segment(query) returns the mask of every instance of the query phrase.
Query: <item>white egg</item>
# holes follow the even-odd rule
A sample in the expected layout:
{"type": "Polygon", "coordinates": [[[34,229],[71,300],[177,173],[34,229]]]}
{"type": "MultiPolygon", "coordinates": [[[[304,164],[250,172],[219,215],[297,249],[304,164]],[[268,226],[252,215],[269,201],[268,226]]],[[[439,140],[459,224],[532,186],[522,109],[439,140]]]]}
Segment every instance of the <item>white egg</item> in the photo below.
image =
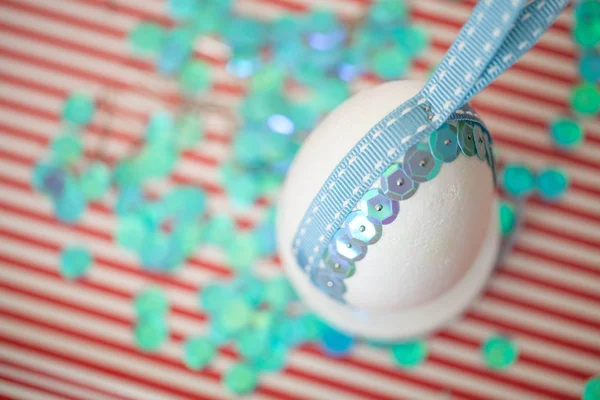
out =
{"type": "Polygon", "coordinates": [[[424,85],[417,81],[395,81],[358,93],[331,113],[311,134],[296,157],[286,179],[279,203],[277,221],[277,236],[279,249],[286,272],[306,304],[332,325],[354,334],[382,340],[394,340],[423,334],[435,329],[464,311],[482,289],[494,267],[499,244],[495,199],[491,169],[476,157],[459,156],[454,162],[444,163],[438,176],[420,185],[414,196],[400,202],[400,211],[396,220],[384,226],[381,239],[369,248],[365,258],[356,262],[356,274],[344,280],[347,289],[342,303],[328,296],[313,285],[308,276],[298,265],[292,253],[292,241],[307,208],[331,172],[354,145],[384,116],[417,93],[424,85]]]}

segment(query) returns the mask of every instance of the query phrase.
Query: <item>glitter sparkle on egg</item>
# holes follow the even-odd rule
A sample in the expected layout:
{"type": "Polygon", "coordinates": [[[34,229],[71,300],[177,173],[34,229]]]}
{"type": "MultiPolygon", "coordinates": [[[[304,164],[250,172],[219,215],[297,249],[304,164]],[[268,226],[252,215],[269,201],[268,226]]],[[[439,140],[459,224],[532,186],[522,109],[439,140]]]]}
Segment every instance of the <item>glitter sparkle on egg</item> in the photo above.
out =
{"type": "MultiPolygon", "coordinates": [[[[333,326],[353,334],[381,340],[393,340],[425,334],[440,327],[463,312],[483,288],[495,265],[500,240],[496,212],[493,176],[492,170],[482,157],[450,153],[451,162],[443,162],[434,179],[419,180],[415,169],[427,167],[428,158],[417,158],[410,171],[418,190],[402,188],[402,193],[393,192],[410,179],[401,171],[390,170],[390,188],[385,182],[363,198],[360,212],[347,218],[346,228],[352,231],[350,242],[340,241],[353,251],[367,251],[366,255],[360,254],[350,266],[335,262],[335,268],[353,268],[342,281],[324,279],[324,288],[343,289],[332,296],[315,285],[316,280],[298,266],[292,251],[292,241],[304,214],[312,200],[337,164],[370,128],[396,107],[415,95],[424,84],[417,81],[395,81],[357,94],[332,112],[312,133],[296,157],[288,174],[279,202],[277,222],[278,247],[288,276],[306,304],[333,326]],[[378,192],[385,191],[392,200],[388,205],[385,197],[378,197],[378,192]],[[391,216],[375,217],[378,212],[389,212],[391,216]]],[[[481,132],[479,142],[469,135],[475,153],[491,155],[491,147],[484,147],[481,132]]],[[[444,138],[440,132],[441,152],[452,148],[452,137],[444,138]]],[[[444,158],[445,154],[436,154],[436,158],[444,158]]],[[[346,250],[345,245],[339,248],[342,253],[346,250]]]]}

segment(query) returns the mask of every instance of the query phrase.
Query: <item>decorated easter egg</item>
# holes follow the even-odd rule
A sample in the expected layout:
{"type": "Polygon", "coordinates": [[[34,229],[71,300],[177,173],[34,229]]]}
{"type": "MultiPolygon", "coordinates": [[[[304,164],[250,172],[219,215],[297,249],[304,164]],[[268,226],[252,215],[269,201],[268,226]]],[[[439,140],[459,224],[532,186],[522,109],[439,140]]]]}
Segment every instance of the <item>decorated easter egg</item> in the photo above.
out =
{"type": "Polygon", "coordinates": [[[307,269],[300,266],[292,248],[292,243],[306,211],[330,174],[349,151],[374,125],[399,105],[412,97],[424,86],[419,81],[396,81],[360,92],[333,111],[311,134],[294,160],[279,200],[277,223],[278,246],[286,272],[305,303],[329,323],[347,332],[376,339],[391,340],[420,335],[438,328],[464,311],[483,288],[494,267],[499,244],[494,188],[494,161],[490,134],[475,112],[467,105],[460,108],[442,126],[423,141],[411,147],[379,177],[371,189],[367,191],[333,236],[317,268],[307,269]]]}

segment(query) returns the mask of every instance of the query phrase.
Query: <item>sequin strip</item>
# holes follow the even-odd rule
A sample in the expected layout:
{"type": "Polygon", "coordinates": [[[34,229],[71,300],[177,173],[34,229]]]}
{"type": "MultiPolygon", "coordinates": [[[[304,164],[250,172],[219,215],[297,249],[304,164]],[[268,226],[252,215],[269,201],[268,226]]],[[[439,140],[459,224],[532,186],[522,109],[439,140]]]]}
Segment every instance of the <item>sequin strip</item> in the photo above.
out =
{"type": "Polygon", "coordinates": [[[402,158],[390,166],[373,186],[365,194],[357,206],[346,218],[344,223],[336,232],[318,268],[307,270],[314,285],[331,297],[341,302],[345,302],[344,297],[346,286],[344,280],[353,276],[357,268],[356,263],[366,257],[369,245],[377,244],[383,233],[383,226],[390,224],[398,218],[401,202],[414,196],[420,185],[432,180],[438,175],[444,163],[451,163],[461,155],[468,157],[476,157],[486,162],[491,169],[495,181],[495,164],[491,136],[483,124],[475,118],[463,118],[467,111],[463,109],[431,135],[428,141],[419,143],[408,150],[402,158]]]}

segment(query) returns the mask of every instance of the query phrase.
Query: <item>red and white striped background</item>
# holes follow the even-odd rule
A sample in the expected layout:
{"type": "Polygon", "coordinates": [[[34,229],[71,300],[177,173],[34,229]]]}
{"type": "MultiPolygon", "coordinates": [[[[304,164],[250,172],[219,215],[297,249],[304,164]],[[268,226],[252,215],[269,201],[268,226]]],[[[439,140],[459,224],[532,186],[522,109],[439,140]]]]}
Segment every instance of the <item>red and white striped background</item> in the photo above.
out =
{"type": "MultiPolygon", "coordinates": [[[[85,136],[86,155],[94,156],[107,114],[112,114],[110,139],[103,152],[113,160],[123,155],[139,139],[148,111],[173,107],[177,99],[176,85],[155,75],[150,62],[131,58],[125,38],[135,23],[146,18],[166,22],[163,1],[115,0],[111,8],[102,0],[1,0],[0,13],[0,395],[16,399],[213,399],[230,397],[220,382],[221,375],[237,358],[231,349],[222,350],[213,366],[202,372],[187,371],[180,360],[182,340],[189,334],[204,332],[207,318],[197,307],[197,290],[211,280],[226,278],[229,274],[223,255],[215,249],[201,249],[178,274],[158,279],[140,270],[133,255],[113,244],[112,235],[116,220],[110,211],[111,197],[91,206],[80,223],[69,227],[55,221],[49,201],[30,187],[32,165],[46,154],[49,140],[60,131],[60,108],[68,93],[77,89],[103,97],[109,87],[111,96],[85,136]],[[172,301],[170,341],[155,355],[140,353],[132,342],[133,313],[130,298],[150,282],[159,282],[172,301]],[[57,272],[58,254],[63,245],[85,242],[96,262],[86,279],[76,283],[64,281],[57,272]]],[[[538,168],[551,163],[566,169],[573,181],[563,201],[553,205],[534,199],[528,204],[525,224],[514,251],[468,314],[430,339],[430,355],[425,365],[411,372],[395,368],[388,352],[361,344],[349,357],[339,360],[326,357],[316,348],[308,345],[292,353],[284,372],[263,375],[257,392],[247,398],[276,399],[536,399],[540,398],[579,399],[585,381],[600,370],[600,119],[586,121],[586,145],[570,154],[553,149],[545,126],[555,116],[567,112],[570,88],[579,81],[575,63],[577,51],[569,36],[573,19],[569,8],[534,49],[472,102],[490,127],[504,163],[518,159],[538,168]],[[482,364],[478,346],[488,335],[499,332],[513,336],[522,350],[518,363],[506,372],[491,372],[482,364]]],[[[231,208],[218,180],[218,164],[228,156],[232,123],[216,115],[208,118],[209,133],[200,147],[185,154],[169,181],[153,185],[152,191],[162,193],[174,183],[195,183],[211,193],[211,208],[234,213],[242,226],[254,223],[263,213],[260,205],[242,214],[231,208]]],[[[423,78],[453,40],[475,1],[414,0],[413,19],[430,30],[433,45],[411,70],[411,77],[423,78]]],[[[335,9],[345,20],[357,19],[364,11],[370,0],[237,0],[238,12],[261,18],[272,18],[284,12],[301,12],[317,6],[335,9]]],[[[216,84],[210,95],[213,102],[234,107],[243,95],[245,85],[223,71],[228,49],[215,40],[203,39],[197,46],[197,55],[211,63],[216,84]]],[[[260,263],[260,273],[273,274],[280,270],[275,259],[260,263]]],[[[378,83],[369,77],[356,85],[358,89],[378,83]]]]}

